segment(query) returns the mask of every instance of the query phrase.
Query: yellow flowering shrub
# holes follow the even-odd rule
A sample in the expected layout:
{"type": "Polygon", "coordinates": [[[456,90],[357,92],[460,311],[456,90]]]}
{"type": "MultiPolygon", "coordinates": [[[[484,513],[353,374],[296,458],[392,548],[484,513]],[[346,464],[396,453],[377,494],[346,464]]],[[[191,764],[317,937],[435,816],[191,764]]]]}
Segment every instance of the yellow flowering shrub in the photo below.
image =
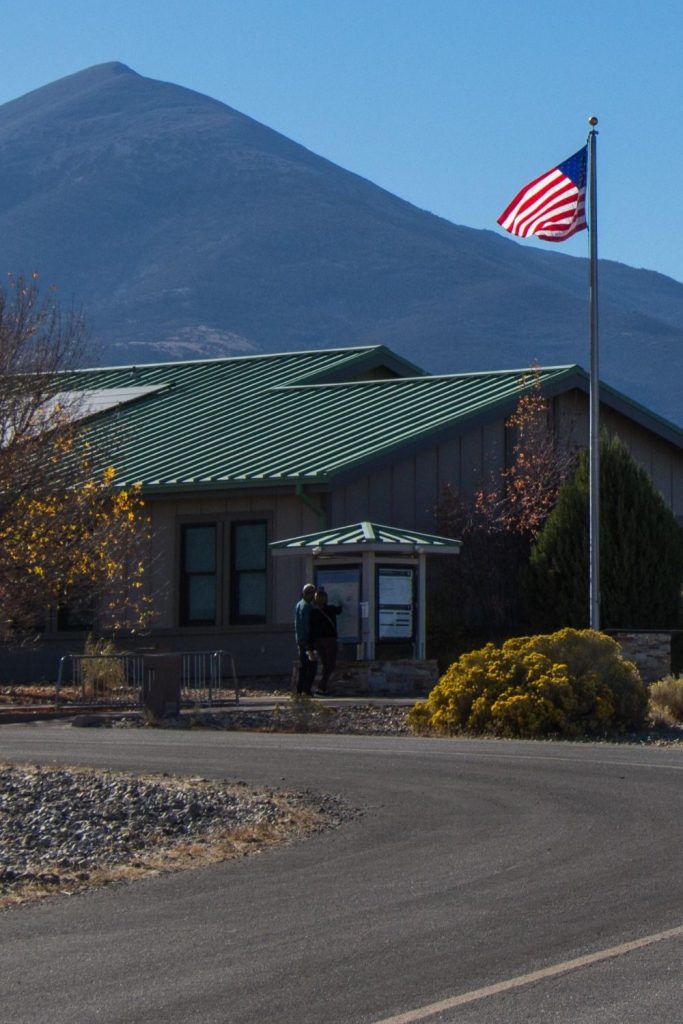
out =
{"type": "Polygon", "coordinates": [[[463,654],[444,674],[425,702],[416,704],[410,713],[410,721],[415,731],[431,731],[447,734],[468,732],[521,737],[602,735],[641,728],[644,723],[647,706],[647,691],[634,665],[622,658],[618,643],[605,635],[591,630],[564,629],[553,634],[509,639],[500,648],[490,643],[481,649],[463,654]]]}

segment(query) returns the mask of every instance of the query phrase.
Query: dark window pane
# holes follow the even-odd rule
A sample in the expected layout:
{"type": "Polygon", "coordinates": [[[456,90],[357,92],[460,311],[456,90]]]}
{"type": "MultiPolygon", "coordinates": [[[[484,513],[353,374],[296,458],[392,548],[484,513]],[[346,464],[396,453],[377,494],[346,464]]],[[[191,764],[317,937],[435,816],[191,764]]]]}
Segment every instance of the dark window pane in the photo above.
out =
{"type": "Polygon", "coordinates": [[[265,573],[250,573],[244,572],[239,574],[237,594],[239,613],[242,617],[253,617],[265,620],[266,610],[266,580],[265,573]]]}
{"type": "Polygon", "coordinates": [[[182,625],[216,625],[218,608],[217,543],[217,524],[211,523],[186,525],[181,528],[180,618],[182,625]]]}
{"type": "Polygon", "coordinates": [[[267,525],[264,521],[232,523],[231,579],[231,607],[230,618],[232,623],[261,623],[266,621],[267,603],[267,525]]]}
{"type": "Polygon", "coordinates": [[[185,527],[184,532],[184,568],[186,572],[214,572],[216,565],[216,525],[197,526],[185,527]]]}
{"type": "Polygon", "coordinates": [[[234,561],[233,568],[238,571],[251,570],[264,570],[266,566],[266,524],[262,523],[234,524],[234,561]]]}
{"type": "Polygon", "coordinates": [[[192,622],[214,622],[216,615],[216,591],[215,576],[192,576],[188,581],[188,619],[192,622]]]}

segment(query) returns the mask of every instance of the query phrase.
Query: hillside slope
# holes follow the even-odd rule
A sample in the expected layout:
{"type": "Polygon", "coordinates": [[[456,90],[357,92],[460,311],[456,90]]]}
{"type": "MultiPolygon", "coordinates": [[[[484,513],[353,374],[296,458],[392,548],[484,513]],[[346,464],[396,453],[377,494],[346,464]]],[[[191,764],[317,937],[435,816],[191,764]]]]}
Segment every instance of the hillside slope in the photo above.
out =
{"type": "MultiPolygon", "coordinates": [[[[587,365],[587,261],[528,248],[490,232],[461,227],[421,210],[223,104],[179,86],[146,79],[121,64],[97,65],[0,106],[0,271],[35,271],[85,308],[101,362],[126,362],[383,342],[431,371],[443,372],[573,362],[587,365]]],[[[651,272],[601,261],[601,375],[608,382],[670,419],[683,424],[680,396],[683,364],[683,284],[651,272]]]]}

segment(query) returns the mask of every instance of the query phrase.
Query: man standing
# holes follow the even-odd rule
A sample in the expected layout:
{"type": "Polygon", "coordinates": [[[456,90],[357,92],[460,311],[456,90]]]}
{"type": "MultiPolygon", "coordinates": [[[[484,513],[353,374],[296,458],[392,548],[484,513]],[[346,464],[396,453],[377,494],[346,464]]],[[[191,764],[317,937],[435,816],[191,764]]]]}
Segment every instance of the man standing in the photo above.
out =
{"type": "Polygon", "coordinates": [[[322,676],[319,686],[319,693],[324,694],[328,693],[328,681],[336,666],[338,643],[336,618],[342,611],[342,605],[329,605],[325,588],[319,587],[315,593],[312,609],[310,638],[311,644],[319,655],[322,665],[322,676]]]}
{"type": "Polygon", "coordinates": [[[311,637],[311,621],[312,603],[316,587],[308,582],[303,588],[302,595],[295,608],[295,634],[300,656],[299,676],[297,686],[297,693],[311,695],[317,668],[316,656],[312,646],[311,637]]]}

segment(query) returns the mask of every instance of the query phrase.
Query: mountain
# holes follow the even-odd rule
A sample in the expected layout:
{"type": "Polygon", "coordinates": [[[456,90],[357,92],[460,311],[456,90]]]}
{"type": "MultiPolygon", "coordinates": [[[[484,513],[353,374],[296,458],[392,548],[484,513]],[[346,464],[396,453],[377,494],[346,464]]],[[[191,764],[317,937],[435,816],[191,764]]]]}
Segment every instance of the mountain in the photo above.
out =
{"type": "MultiPolygon", "coordinates": [[[[587,366],[587,260],[528,248],[490,232],[458,226],[422,210],[330,162],[224,104],[182,87],[144,78],[120,63],[94,66],[0,106],[0,272],[34,272],[84,308],[95,343],[90,361],[114,363],[383,343],[434,373],[574,362],[587,366]]],[[[600,261],[601,378],[662,415],[682,425],[683,284],[655,273],[600,261]]]]}

